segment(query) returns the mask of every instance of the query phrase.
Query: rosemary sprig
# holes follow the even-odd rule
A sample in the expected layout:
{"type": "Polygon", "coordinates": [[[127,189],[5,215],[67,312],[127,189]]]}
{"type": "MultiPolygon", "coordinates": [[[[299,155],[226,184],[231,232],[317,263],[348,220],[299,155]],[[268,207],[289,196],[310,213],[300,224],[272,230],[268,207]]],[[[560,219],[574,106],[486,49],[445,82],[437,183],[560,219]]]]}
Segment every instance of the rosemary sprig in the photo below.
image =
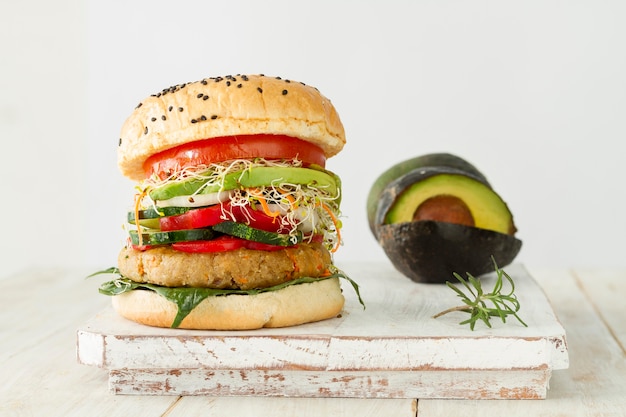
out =
{"type": "Polygon", "coordinates": [[[506,317],[510,315],[514,316],[523,326],[528,327],[526,323],[519,317],[517,313],[520,309],[520,304],[517,298],[514,294],[515,286],[513,280],[504,270],[499,268],[495,260],[492,255],[492,259],[497,277],[493,290],[489,293],[484,293],[480,280],[467,273],[467,281],[457,273],[452,273],[457,279],[468,291],[467,296],[461,289],[450,282],[446,282],[447,286],[456,292],[465,305],[453,307],[437,314],[432,318],[437,318],[445,314],[457,311],[464,312],[471,314],[469,318],[459,323],[461,325],[469,324],[471,330],[474,330],[475,325],[478,320],[483,321],[487,326],[491,328],[490,317],[500,317],[503,323],[506,323],[506,317]],[[509,283],[510,289],[508,293],[502,294],[504,279],[509,283]],[[489,302],[492,306],[488,307],[489,302]]]}

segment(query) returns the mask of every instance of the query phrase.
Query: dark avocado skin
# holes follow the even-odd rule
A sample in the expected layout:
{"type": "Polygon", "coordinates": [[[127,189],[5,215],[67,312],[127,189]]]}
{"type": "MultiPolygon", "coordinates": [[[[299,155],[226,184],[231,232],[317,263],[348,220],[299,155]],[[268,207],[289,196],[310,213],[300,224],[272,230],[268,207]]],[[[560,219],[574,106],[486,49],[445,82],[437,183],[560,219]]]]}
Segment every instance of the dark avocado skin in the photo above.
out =
{"type": "Polygon", "coordinates": [[[413,170],[426,167],[449,168],[463,172],[475,178],[487,186],[491,187],[486,178],[474,165],[455,155],[448,153],[433,153],[415,157],[399,163],[386,170],[379,176],[370,189],[367,199],[367,208],[368,220],[371,231],[375,234],[375,219],[378,202],[381,194],[383,190],[389,183],[413,170]]]}
{"type": "Polygon", "coordinates": [[[513,236],[483,229],[449,223],[430,221],[413,222],[384,225],[378,226],[378,241],[396,269],[415,282],[426,283],[434,283],[457,282],[453,274],[457,273],[464,277],[469,273],[476,277],[494,271],[492,255],[499,268],[510,264],[521,250],[522,242],[513,236]]]}

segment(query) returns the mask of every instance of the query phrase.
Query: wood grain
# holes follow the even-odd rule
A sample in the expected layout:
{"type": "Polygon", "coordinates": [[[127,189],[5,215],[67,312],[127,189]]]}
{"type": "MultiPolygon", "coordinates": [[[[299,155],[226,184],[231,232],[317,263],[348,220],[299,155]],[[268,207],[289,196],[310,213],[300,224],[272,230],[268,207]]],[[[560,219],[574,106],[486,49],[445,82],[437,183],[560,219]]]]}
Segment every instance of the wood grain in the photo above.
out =
{"type": "Polygon", "coordinates": [[[134,415],[139,410],[148,415],[159,416],[176,401],[176,397],[151,397],[135,396],[122,401],[112,398],[107,388],[107,376],[99,369],[82,366],[76,362],[75,332],[78,326],[97,309],[103,308],[108,300],[102,300],[97,293],[98,281],[84,281],[86,274],[57,269],[25,272],[1,281],[0,304],[5,307],[0,311],[0,372],[2,379],[0,386],[0,415],[4,417],[15,416],[95,416],[134,415]]]}

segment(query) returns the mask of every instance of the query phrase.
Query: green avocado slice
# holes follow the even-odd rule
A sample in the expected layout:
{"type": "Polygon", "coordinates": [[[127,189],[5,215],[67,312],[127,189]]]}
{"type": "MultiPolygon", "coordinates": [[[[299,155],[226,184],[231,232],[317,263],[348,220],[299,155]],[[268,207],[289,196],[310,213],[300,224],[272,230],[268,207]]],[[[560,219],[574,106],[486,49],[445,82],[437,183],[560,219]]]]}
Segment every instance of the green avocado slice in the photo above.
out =
{"type": "Polygon", "coordinates": [[[241,171],[226,174],[220,184],[205,185],[208,180],[192,178],[186,180],[168,183],[149,192],[149,196],[155,201],[168,199],[179,196],[202,194],[207,194],[236,189],[268,186],[274,184],[287,183],[314,186],[319,189],[323,189],[332,197],[339,197],[340,182],[338,177],[328,171],[309,168],[291,167],[256,167],[241,171]]]}

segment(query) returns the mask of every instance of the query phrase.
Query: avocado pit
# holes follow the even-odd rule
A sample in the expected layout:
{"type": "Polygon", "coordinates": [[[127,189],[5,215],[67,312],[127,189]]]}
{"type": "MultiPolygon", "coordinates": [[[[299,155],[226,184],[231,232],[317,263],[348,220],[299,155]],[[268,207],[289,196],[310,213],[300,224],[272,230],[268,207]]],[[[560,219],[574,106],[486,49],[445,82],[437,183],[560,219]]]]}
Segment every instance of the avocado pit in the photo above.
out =
{"type": "Polygon", "coordinates": [[[443,194],[435,196],[427,199],[419,205],[414,214],[413,221],[429,220],[464,225],[473,227],[475,224],[474,218],[469,208],[465,202],[456,196],[443,194]]]}

